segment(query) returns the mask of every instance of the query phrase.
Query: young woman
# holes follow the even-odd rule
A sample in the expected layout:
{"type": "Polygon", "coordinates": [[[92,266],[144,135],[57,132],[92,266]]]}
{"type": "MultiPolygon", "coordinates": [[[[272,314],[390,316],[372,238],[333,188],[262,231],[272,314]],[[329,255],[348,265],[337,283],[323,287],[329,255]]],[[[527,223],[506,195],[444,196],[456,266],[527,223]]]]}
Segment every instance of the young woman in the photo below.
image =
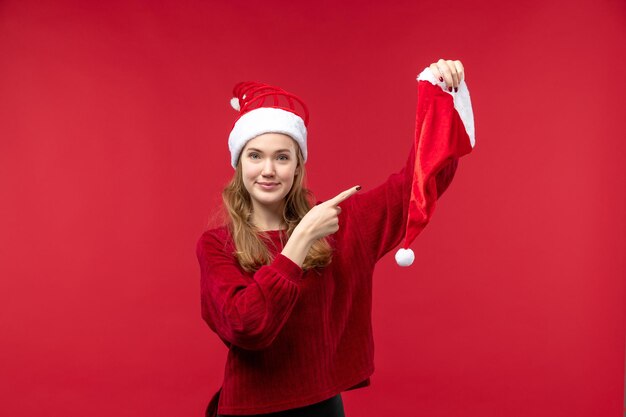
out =
{"type": "MultiPolygon", "coordinates": [[[[201,295],[202,317],[229,349],[222,387],[213,397],[206,411],[207,416],[247,415],[292,417],[317,416],[334,417],[345,416],[340,392],[367,386],[374,369],[374,347],[371,323],[372,277],[375,264],[384,255],[400,243],[404,235],[416,161],[413,148],[403,169],[372,190],[359,192],[360,186],[350,187],[327,201],[315,205],[305,183],[307,109],[298,97],[277,87],[252,82],[237,84],[231,104],[241,113],[228,138],[235,175],[223,191],[223,201],[229,217],[227,224],[204,232],[198,242],[197,254],[201,269],[201,295]]],[[[464,70],[460,61],[440,59],[421,72],[452,94],[464,85],[464,70]]],[[[448,188],[456,170],[458,159],[453,157],[436,174],[436,199],[448,188]]]]}

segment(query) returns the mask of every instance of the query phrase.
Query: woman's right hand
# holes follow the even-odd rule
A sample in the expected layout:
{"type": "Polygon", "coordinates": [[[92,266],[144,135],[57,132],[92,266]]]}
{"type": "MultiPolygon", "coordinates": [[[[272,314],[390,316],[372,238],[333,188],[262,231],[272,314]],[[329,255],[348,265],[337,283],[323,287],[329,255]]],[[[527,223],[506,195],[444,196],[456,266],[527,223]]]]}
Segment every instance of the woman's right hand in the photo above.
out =
{"type": "Polygon", "coordinates": [[[294,232],[302,233],[309,238],[311,242],[315,241],[338,231],[339,227],[338,216],[341,211],[339,204],[360,190],[361,186],[356,186],[342,192],[333,198],[314,206],[301,220],[294,232]]]}

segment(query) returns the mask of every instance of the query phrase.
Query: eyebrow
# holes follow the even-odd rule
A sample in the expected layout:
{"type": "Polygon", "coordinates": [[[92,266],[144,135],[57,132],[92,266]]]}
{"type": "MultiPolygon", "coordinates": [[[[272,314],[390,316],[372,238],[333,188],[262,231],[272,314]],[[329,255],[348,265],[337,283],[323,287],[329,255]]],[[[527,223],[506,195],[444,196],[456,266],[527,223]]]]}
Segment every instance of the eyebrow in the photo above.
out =
{"type": "MultiPolygon", "coordinates": [[[[280,149],[274,152],[275,153],[286,152],[290,153],[292,151],[289,149],[280,149]]],[[[248,151],[256,151],[262,153],[264,152],[260,150],[255,148],[249,148],[248,151]]]]}

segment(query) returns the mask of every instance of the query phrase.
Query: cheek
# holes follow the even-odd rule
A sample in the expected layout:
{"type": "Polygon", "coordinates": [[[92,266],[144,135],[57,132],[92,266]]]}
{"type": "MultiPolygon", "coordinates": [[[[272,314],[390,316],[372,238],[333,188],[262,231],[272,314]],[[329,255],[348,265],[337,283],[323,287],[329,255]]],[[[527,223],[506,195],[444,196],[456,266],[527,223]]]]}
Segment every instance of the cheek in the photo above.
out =
{"type": "Polygon", "coordinates": [[[293,183],[295,179],[295,172],[296,172],[295,168],[290,168],[292,167],[285,169],[284,174],[283,172],[283,177],[285,181],[286,182],[293,183]]]}
{"type": "Polygon", "coordinates": [[[255,179],[258,175],[257,171],[259,171],[252,165],[251,165],[246,164],[242,165],[242,175],[244,180],[246,181],[250,181],[251,179],[255,179]]]}

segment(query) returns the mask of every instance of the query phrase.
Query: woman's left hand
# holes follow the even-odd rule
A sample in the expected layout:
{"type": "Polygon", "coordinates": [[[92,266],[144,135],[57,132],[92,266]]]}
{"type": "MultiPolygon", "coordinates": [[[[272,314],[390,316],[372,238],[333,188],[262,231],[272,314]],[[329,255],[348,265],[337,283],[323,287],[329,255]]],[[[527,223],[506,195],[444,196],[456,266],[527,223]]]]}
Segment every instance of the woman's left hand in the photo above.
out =
{"type": "Polygon", "coordinates": [[[447,89],[451,92],[453,89],[457,92],[461,80],[465,79],[465,70],[460,60],[449,60],[439,59],[437,62],[433,63],[429,66],[435,77],[441,82],[445,81],[447,89]]]}

